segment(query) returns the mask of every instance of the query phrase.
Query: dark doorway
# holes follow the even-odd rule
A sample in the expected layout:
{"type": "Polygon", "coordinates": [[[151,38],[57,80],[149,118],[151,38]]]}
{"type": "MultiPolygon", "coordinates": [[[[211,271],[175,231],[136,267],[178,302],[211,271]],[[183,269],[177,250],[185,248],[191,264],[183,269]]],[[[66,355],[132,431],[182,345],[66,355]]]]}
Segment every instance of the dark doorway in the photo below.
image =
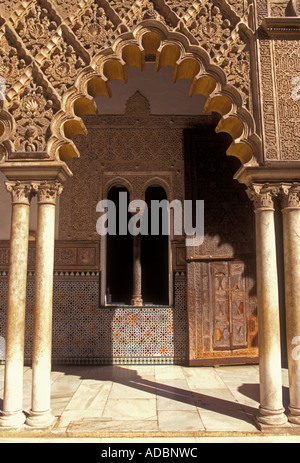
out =
{"type": "MultiPolygon", "coordinates": [[[[132,269],[133,263],[133,241],[132,236],[128,233],[125,235],[119,235],[119,193],[123,192],[127,192],[127,210],[128,212],[129,196],[127,189],[122,187],[112,187],[109,192],[108,197],[109,200],[113,201],[116,207],[116,235],[107,235],[107,303],[129,305],[131,301],[133,281],[132,269]]],[[[130,213],[127,214],[127,224],[130,218],[130,213]]]]}
{"type": "Polygon", "coordinates": [[[142,291],[143,299],[145,304],[162,305],[169,305],[169,274],[168,257],[169,235],[162,235],[162,212],[160,209],[159,231],[158,235],[151,235],[151,201],[156,200],[160,201],[168,198],[165,191],[162,187],[150,187],[146,190],[145,199],[148,209],[148,218],[149,232],[148,236],[141,236],[141,250],[142,272],[142,291]]]}

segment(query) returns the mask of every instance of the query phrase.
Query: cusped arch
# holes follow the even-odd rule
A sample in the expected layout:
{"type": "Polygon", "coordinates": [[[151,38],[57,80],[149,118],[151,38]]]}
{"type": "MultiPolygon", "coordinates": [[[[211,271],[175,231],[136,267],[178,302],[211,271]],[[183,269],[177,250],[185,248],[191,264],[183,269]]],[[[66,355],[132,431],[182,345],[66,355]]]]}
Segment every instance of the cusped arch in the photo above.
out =
{"type": "Polygon", "coordinates": [[[165,66],[173,66],[173,82],[183,79],[187,79],[191,82],[189,94],[191,97],[197,94],[204,95],[207,99],[203,113],[216,112],[221,116],[216,132],[226,132],[231,136],[232,142],[228,149],[227,154],[239,158],[242,164],[251,163],[258,163],[260,156],[260,138],[256,135],[254,119],[249,111],[243,107],[243,98],[237,89],[228,83],[224,71],[218,66],[212,63],[206,51],[199,46],[191,45],[186,36],[179,32],[170,32],[160,21],[144,21],[131,32],[127,32],[119,36],[111,47],[103,50],[94,56],[89,66],[83,69],[78,76],[73,87],[63,96],[61,110],[55,116],[51,125],[52,135],[48,143],[48,152],[50,157],[66,161],[73,157],[79,157],[79,153],[72,139],[76,134],[86,133],[81,117],[85,114],[95,114],[96,107],[92,100],[99,95],[111,96],[110,81],[116,79],[127,82],[127,67],[136,66],[143,71],[146,58],[150,56],[155,60],[156,72],[165,66]]]}
{"type": "Polygon", "coordinates": [[[108,180],[104,185],[103,192],[103,198],[107,200],[110,190],[115,187],[118,188],[124,188],[128,191],[129,197],[129,201],[133,201],[134,199],[134,193],[132,184],[125,178],[121,176],[117,176],[112,179],[108,180]]]}
{"type": "Polygon", "coordinates": [[[150,179],[147,180],[143,185],[142,199],[145,200],[146,194],[147,189],[153,187],[159,187],[163,188],[166,194],[168,202],[172,201],[172,193],[171,188],[168,182],[161,178],[157,176],[155,176],[150,179]]]}
{"type": "Polygon", "coordinates": [[[0,157],[3,156],[3,159],[11,154],[12,150],[12,144],[10,140],[15,130],[15,121],[12,115],[8,111],[4,109],[3,101],[0,101],[0,157]]]}

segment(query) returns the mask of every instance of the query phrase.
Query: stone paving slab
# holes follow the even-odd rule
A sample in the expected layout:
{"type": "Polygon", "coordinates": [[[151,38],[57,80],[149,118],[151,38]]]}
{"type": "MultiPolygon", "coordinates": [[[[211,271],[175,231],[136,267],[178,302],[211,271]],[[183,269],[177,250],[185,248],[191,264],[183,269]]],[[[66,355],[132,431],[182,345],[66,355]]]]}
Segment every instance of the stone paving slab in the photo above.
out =
{"type": "MultiPolygon", "coordinates": [[[[112,366],[53,366],[52,374],[51,404],[56,420],[51,430],[42,430],[32,429],[25,425],[20,430],[5,430],[0,428],[0,441],[7,438],[52,439],[92,438],[103,439],[177,439],[218,438],[267,437],[257,427],[254,420],[259,404],[259,376],[258,365],[213,367],[193,367],[165,365],[116,365],[112,366]]],[[[24,370],[24,411],[28,413],[30,409],[31,383],[31,369],[27,366],[24,370]]],[[[300,429],[289,424],[285,429],[273,431],[275,435],[289,436],[300,440],[300,429]]],[[[0,365],[0,406],[3,396],[4,366],[0,365]]],[[[287,400],[287,370],[282,370],[285,400],[287,400]]]]}

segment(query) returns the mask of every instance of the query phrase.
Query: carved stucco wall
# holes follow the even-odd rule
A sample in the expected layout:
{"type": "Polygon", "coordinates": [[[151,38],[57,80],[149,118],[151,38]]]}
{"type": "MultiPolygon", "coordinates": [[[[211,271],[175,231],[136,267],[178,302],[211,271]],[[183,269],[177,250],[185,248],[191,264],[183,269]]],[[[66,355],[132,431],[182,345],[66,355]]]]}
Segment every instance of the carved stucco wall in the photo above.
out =
{"type": "MultiPolygon", "coordinates": [[[[251,113],[256,123],[255,132],[263,135],[263,154],[266,160],[299,160],[299,102],[292,100],[292,78],[299,76],[299,19],[300,9],[299,0],[198,0],[193,2],[174,0],[157,0],[152,2],[145,0],[130,1],[84,0],[80,2],[56,0],[0,0],[0,74],[6,81],[7,104],[6,108],[17,124],[10,138],[12,151],[11,158],[29,157],[33,159],[46,157],[47,143],[54,128],[49,126],[61,109],[62,96],[73,86],[80,73],[97,62],[92,60],[98,53],[112,48],[119,37],[131,32],[140,22],[151,21],[149,28],[162,24],[167,32],[179,33],[188,40],[190,45],[206,51],[211,63],[224,71],[227,83],[235,88],[241,96],[243,108],[251,113]],[[263,24],[266,17],[281,19],[280,23],[273,23],[271,28],[263,24]],[[291,144],[291,133],[295,139],[291,144]],[[260,106],[262,110],[262,125],[261,121],[260,106]]],[[[149,49],[145,60],[155,60],[155,49],[152,56],[149,49]]],[[[4,114],[8,127],[13,122],[4,114]]],[[[4,153],[8,146],[3,134],[5,144],[4,153]]],[[[134,63],[134,53],[129,60],[134,63]]],[[[185,76],[191,73],[189,68],[185,76]]],[[[55,130],[60,130],[59,123],[55,130]]],[[[235,115],[234,104],[232,110],[235,115]]]]}
{"type": "Polygon", "coordinates": [[[131,194],[131,199],[144,199],[145,192],[147,187],[160,185],[164,187],[170,201],[176,199],[183,201],[185,196],[184,187],[184,158],[183,133],[185,129],[218,121],[211,116],[154,116],[150,114],[149,102],[137,91],[127,102],[125,115],[95,116],[86,116],[85,121],[88,131],[87,140],[84,136],[76,139],[81,155],[80,159],[71,161],[71,165],[74,175],[67,183],[60,202],[60,239],[66,239],[70,240],[83,239],[99,240],[100,238],[96,231],[96,223],[99,215],[96,211],[96,206],[99,201],[107,197],[107,193],[111,185],[121,185],[126,186],[131,194]]]}
{"type": "Polygon", "coordinates": [[[256,6],[258,31],[258,36],[260,76],[260,89],[261,93],[263,122],[262,126],[265,155],[267,161],[295,161],[300,159],[300,105],[298,95],[295,99],[296,88],[293,79],[300,77],[300,43],[299,36],[300,6],[299,1],[287,1],[269,0],[264,2],[258,1],[256,6]],[[265,21],[266,17],[274,18],[273,21],[265,21]],[[275,18],[279,18],[276,22],[275,18]]]}
{"type": "MultiPolygon", "coordinates": [[[[227,85],[238,91],[233,98],[232,115],[236,114],[235,105],[242,106],[257,119],[257,102],[252,90],[255,86],[254,45],[254,36],[251,30],[251,0],[204,0],[191,2],[160,0],[150,2],[146,0],[129,1],[85,0],[81,2],[54,0],[1,0],[0,25],[0,71],[7,83],[7,109],[17,123],[10,139],[10,148],[6,142],[3,152],[11,151],[10,159],[22,158],[43,159],[52,147],[48,142],[55,131],[57,138],[61,132],[61,121],[50,125],[62,109],[62,98],[74,85],[80,74],[95,71],[97,53],[115,48],[118,38],[134,30],[140,22],[145,22],[145,32],[164,26],[164,35],[173,32],[188,45],[177,44],[173,49],[172,63],[174,67],[177,53],[182,54],[185,46],[195,46],[204,52],[212,67],[225,71],[216,78],[219,85],[231,91],[227,85]]],[[[201,75],[196,77],[198,67],[195,60],[188,60],[180,67],[178,78],[184,77],[191,80],[191,91],[197,94],[201,75]]],[[[159,60],[155,47],[150,46],[143,59],[157,61],[159,68],[169,62],[163,58],[159,60]]],[[[124,54],[121,48],[117,60],[126,59],[126,54],[130,54],[129,65],[136,64],[135,49],[129,46],[124,54]]],[[[257,140],[251,116],[247,116],[249,128],[246,123],[243,135],[252,142],[249,136],[255,134],[255,144],[257,140]]],[[[108,80],[112,79],[114,65],[110,63],[108,80]]],[[[243,115],[238,115],[240,122],[244,125],[243,115]]],[[[71,117],[67,109],[67,118],[71,117]]],[[[194,55],[190,52],[185,57],[194,55]]]]}

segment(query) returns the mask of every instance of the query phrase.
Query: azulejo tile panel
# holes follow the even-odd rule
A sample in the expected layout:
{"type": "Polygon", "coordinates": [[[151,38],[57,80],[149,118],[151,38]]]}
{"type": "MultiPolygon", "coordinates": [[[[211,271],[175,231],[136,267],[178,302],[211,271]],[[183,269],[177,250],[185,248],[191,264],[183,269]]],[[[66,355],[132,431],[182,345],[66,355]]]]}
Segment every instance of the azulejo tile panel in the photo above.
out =
{"type": "MultiPolygon", "coordinates": [[[[98,272],[58,272],[54,278],[53,317],[53,341],[52,354],[54,363],[180,363],[186,362],[188,348],[186,304],[186,283],[185,278],[175,276],[174,289],[174,307],[160,306],[133,307],[129,306],[104,308],[99,306],[99,292],[100,284],[98,272]]],[[[25,345],[25,357],[30,364],[33,338],[34,308],[34,276],[31,272],[28,276],[27,291],[26,328],[25,345]]],[[[7,295],[7,276],[4,271],[0,277],[0,338],[5,338],[7,295]]]]}

